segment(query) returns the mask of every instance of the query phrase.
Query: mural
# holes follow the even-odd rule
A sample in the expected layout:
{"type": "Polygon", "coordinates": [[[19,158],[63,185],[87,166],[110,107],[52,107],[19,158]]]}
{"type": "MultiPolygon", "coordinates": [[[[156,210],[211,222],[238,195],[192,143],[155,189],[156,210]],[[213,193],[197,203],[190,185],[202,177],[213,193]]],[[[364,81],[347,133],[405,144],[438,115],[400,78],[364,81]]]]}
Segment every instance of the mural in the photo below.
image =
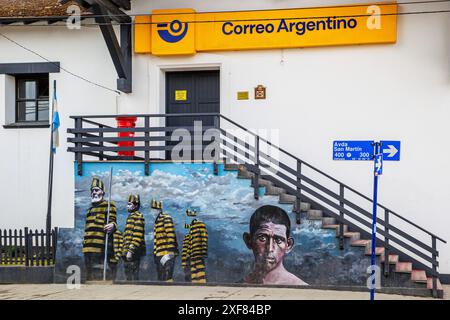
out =
{"type": "Polygon", "coordinates": [[[321,229],[321,221],[307,219],[302,215],[302,224],[296,224],[296,218],[291,205],[278,204],[278,196],[265,196],[263,187],[259,201],[254,199],[249,179],[237,179],[237,171],[224,171],[220,164],[218,175],[213,175],[213,164],[191,163],[150,163],[151,175],[145,176],[143,163],[83,163],[83,176],[75,176],[75,228],[60,230],[57,253],[56,281],[67,282],[66,268],[70,265],[78,265],[81,269],[82,280],[102,279],[105,256],[107,261],[107,278],[120,280],[213,283],[257,283],[285,285],[365,285],[367,277],[365,272],[371,261],[364,256],[364,249],[347,246],[340,251],[334,230],[321,229]],[[114,169],[110,194],[109,190],[111,165],[114,169]]]}

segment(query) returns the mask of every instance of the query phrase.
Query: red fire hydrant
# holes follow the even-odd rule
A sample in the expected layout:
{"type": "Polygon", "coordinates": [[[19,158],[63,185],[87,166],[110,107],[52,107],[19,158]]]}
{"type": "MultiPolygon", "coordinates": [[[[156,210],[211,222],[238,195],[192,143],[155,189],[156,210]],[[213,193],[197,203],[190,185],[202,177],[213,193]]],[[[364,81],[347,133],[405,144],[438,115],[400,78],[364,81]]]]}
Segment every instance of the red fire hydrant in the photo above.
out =
{"type": "MultiPolygon", "coordinates": [[[[137,119],[137,117],[116,117],[117,125],[118,128],[135,128],[137,119]]],[[[119,141],[118,144],[119,147],[132,147],[135,145],[134,141],[128,141],[124,140],[126,141],[119,141]]],[[[132,138],[136,135],[135,134],[134,132],[119,132],[117,137],[127,137],[132,138]]],[[[118,155],[121,156],[126,156],[131,157],[135,155],[135,151],[118,151],[118,155]]]]}

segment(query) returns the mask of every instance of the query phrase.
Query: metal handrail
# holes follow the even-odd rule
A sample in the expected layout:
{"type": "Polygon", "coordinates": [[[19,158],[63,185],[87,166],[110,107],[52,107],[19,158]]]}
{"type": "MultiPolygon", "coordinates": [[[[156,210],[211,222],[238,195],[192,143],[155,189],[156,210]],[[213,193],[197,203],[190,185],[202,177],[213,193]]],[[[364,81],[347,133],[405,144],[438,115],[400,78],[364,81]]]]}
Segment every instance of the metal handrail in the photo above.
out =
{"type": "MultiPolygon", "coordinates": [[[[373,200],[365,195],[335,178],[315,167],[303,160],[293,155],[289,152],[270,142],[242,126],[230,119],[220,114],[220,117],[228,121],[234,125],[258,138],[262,141],[275,148],[279,150],[283,153],[298,161],[307,166],[311,169],[319,173],[335,182],[356,194],[373,203],[373,200]]],[[[387,210],[392,214],[415,227],[446,244],[447,243],[445,240],[411,221],[388,208],[380,204],[376,204],[381,208],[387,210]]]]}

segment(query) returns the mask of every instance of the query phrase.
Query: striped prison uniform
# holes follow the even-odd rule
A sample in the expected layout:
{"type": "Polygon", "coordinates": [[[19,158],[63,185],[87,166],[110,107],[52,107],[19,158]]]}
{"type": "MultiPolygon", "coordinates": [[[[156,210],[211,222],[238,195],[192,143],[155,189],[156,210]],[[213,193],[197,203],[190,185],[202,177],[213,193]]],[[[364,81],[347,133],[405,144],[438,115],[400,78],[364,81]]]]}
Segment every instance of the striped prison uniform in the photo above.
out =
{"type": "Polygon", "coordinates": [[[144,234],[145,220],[143,214],[137,211],[130,213],[127,219],[125,228],[124,233],[124,240],[123,255],[126,255],[128,251],[131,251],[133,254],[141,256],[146,254],[145,238],[144,234]]]}
{"type": "Polygon", "coordinates": [[[184,271],[185,277],[185,281],[190,283],[191,279],[190,268],[190,233],[187,233],[183,239],[182,248],[181,262],[183,271],[184,271]]]}
{"type": "MultiPolygon", "coordinates": [[[[101,280],[103,277],[103,268],[105,251],[106,235],[104,228],[107,223],[108,205],[108,201],[104,200],[99,203],[94,205],[88,209],[86,214],[85,231],[82,251],[84,255],[86,270],[87,280],[101,280]]],[[[114,232],[108,237],[108,265],[106,277],[110,280],[115,278],[117,262],[115,262],[114,251],[114,232]]],[[[117,217],[117,210],[115,205],[112,201],[110,204],[109,219],[109,223],[114,224],[114,231],[118,230],[116,221],[117,217]]]]}
{"type": "Polygon", "coordinates": [[[173,282],[173,273],[174,259],[178,254],[178,247],[174,225],[172,217],[166,213],[160,212],[155,220],[154,229],[154,248],[153,252],[157,268],[158,280],[162,281],[173,282]],[[173,258],[166,262],[163,267],[160,263],[161,259],[168,254],[172,254],[173,258]]]}
{"type": "MultiPolygon", "coordinates": [[[[83,242],[83,246],[82,253],[104,253],[105,241],[105,235],[104,228],[107,223],[108,202],[104,200],[98,204],[93,206],[88,209],[86,216],[85,232],[83,242]]],[[[110,206],[109,219],[109,223],[113,223],[116,231],[117,227],[117,210],[114,202],[111,202],[110,206]]],[[[108,242],[113,246],[112,245],[111,241],[108,242]]]]}
{"type": "Polygon", "coordinates": [[[208,235],[205,223],[200,221],[196,221],[191,225],[190,232],[190,243],[188,252],[190,257],[190,261],[191,277],[193,283],[206,283],[206,273],[205,258],[207,258],[208,246],[208,235]]]}
{"type": "Polygon", "coordinates": [[[117,264],[120,260],[122,256],[123,251],[124,239],[122,233],[117,228],[113,234],[113,255],[109,257],[109,262],[117,264]]]}
{"type": "Polygon", "coordinates": [[[143,214],[137,211],[134,211],[128,215],[128,216],[124,233],[124,239],[125,241],[123,253],[124,257],[124,268],[126,280],[131,281],[139,280],[139,276],[141,256],[145,256],[146,252],[145,239],[145,229],[144,231],[145,224],[145,220],[143,214]],[[128,252],[132,252],[132,256],[131,260],[125,259],[128,252]]]}

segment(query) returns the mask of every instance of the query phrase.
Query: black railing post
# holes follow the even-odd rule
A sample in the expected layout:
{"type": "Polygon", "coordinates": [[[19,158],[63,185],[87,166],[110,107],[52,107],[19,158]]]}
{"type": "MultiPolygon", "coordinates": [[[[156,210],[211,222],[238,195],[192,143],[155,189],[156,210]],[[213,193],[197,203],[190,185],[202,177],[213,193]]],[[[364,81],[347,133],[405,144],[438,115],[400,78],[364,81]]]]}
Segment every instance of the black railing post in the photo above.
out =
{"type": "Polygon", "coordinates": [[[390,271],[389,252],[389,229],[390,225],[389,218],[389,210],[385,208],[385,217],[384,221],[385,225],[385,230],[386,236],[385,234],[384,249],[384,276],[388,276],[390,271]]]}
{"type": "Polygon", "coordinates": [[[255,162],[254,183],[254,197],[257,201],[259,198],[259,177],[260,173],[259,160],[259,136],[255,136],[255,162]]]}
{"type": "Polygon", "coordinates": [[[432,294],[434,298],[438,298],[437,282],[438,276],[437,266],[436,264],[437,260],[436,249],[437,251],[436,241],[436,237],[434,236],[432,236],[432,250],[433,248],[432,257],[433,262],[432,269],[433,272],[432,277],[432,294]]]}
{"type": "MultiPolygon", "coordinates": [[[[104,147],[103,136],[104,138],[104,133],[100,131],[99,134],[100,139],[101,137],[99,144],[100,148],[102,148],[104,147]]],[[[100,150],[99,153],[99,160],[102,161],[103,161],[104,157],[104,153],[103,150],[100,150]]],[[[105,128],[104,127],[103,125],[99,125],[99,129],[105,128]]]]}
{"type": "MultiPolygon", "coordinates": [[[[83,155],[82,151],[76,151],[75,155],[77,164],[77,172],[80,177],[82,174],[82,159],[83,155]]],[[[80,118],[76,118],[75,121],[75,129],[77,130],[81,130],[82,128],[82,119],[80,118]]],[[[82,143],[78,142],[75,144],[77,149],[82,147],[82,143]]],[[[77,138],[81,138],[82,136],[82,134],[80,133],[76,133],[75,136],[77,138]]]]}
{"type": "Polygon", "coordinates": [[[25,266],[29,267],[29,258],[30,252],[29,247],[30,243],[28,228],[26,227],[24,228],[25,246],[25,266]]]}
{"type": "Polygon", "coordinates": [[[221,153],[220,146],[220,129],[219,116],[215,114],[214,119],[214,129],[216,130],[216,134],[214,138],[215,139],[214,143],[215,143],[214,153],[213,172],[214,175],[218,175],[218,162],[220,158],[221,153]]]}
{"type": "MultiPolygon", "coordinates": [[[[339,231],[339,247],[342,251],[344,248],[344,214],[343,210],[340,210],[340,214],[339,231]]],[[[340,193],[340,200],[339,204],[341,209],[344,209],[344,198],[345,194],[344,193],[345,188],[343,184],[341,184],[339,185],[340,193]]]]}
{"type": "Polygon", "coordinates": [[[144,121],[145,132],[144,135],[146,140],[145,141],[145,149],[144,154],[145,152],[145,174],[147,177],[150,173],[149,167],[150,157],[150,139],[149,141],[150,135],[150,118],[147,116],[145,116],[144,121]]]}
{"type": "Polygon", "coordinates": [[[301,182],[301,176],[302,164],[300,160],[298,158],[297,161],[297,175],[296,179],[298,184],[296,188],[297,193],[296,198],[295,210],[296,216],[296,222],[297,224],[301,224],[300,213],[301,215],[301,190],[300,186],[301,182]]]}

